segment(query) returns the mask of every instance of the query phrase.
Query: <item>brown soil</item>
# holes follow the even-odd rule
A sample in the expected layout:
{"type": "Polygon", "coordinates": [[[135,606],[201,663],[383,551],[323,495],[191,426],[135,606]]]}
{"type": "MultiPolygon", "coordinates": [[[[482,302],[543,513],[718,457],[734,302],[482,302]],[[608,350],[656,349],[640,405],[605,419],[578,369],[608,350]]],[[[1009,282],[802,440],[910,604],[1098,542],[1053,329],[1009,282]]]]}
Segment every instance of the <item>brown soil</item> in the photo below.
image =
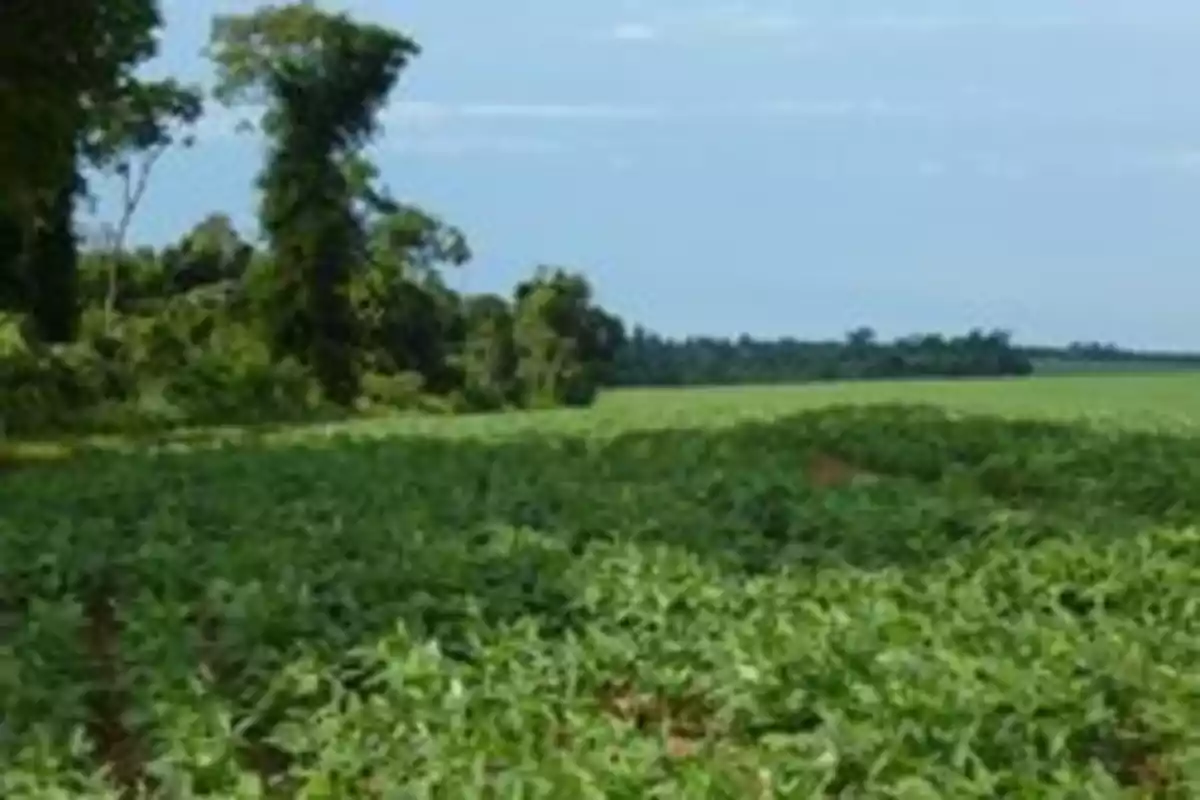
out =
{"type": "Polygon", "coordinates": [[[1124,787],[1135,790],[1140,797],[1151,798],[1177,797],[1178,777],[1166,758],[1156,746],[1147,741],[1115,740],[1094,750],[1093,755],[1099,758],[1124,787]]]}
{"type": "Polygon", "coordinates": [[[1174,777],[1171,770],[1162,757],[1148,753],[1130,761],[1126,766],[1127,774],[1122,776],[1123,783],[1129,786],[1135,787],[1150,797],[1167,797],[1175,784],[1174,777]]]}
{"type": "Polygon", "coordinates": [[[819,488],[828,489],[838,488],[851,485],[868,474],[840,458],[824,454],[817,454],[809,461],[806,472],[807,478],[811,484],[819,488]]]}
{"type": "Polygon", "coordinates": [[[41,467],[45,467],[65,463],[74,456],[70,451],[59,448],[22,448],[9,446],[0,450],[0,478],[8,474],[23,470],[41,467]]]}
{"type": "Polygon", "coordinates": [[[600,706],[607,713],[634,726],[645,734],[662,732],[666,751],[672,758],[686,758],[696,755],[713,732],[709,720],[709,712],[703,699],[697,696],[670,697],[638,692],[627,684],[615,684],[604,687],[599,696],[600,706]]]}
{"type": "Polygon", "coordinates": [[[92,672],[92,686],[86,701],[89,713],[88,732],[95,746],[96,757],[108,768],[113,782],[125,798],[139,797],[146,784],[144,750],[137,734],[128,726],[126,719],[131,703],[121,664],[120,643],[121,630],[113,591],[100,587],[86,599],[84,628],[81,632],[92,672]]]}
{"type": "MultiPolygon", "coordinates": [[[[219,645],[221,629],[219,619],[210,609],[202,607],[191,617],[199,635],[199,661],[218,690],[234,693],[238,679],[237,669],[230,665],[219,645]]],[[[276,788],[284,781],[291,764],[290,756],[264,740],[253,731],[247,731],[247,740],[241,743],[239,756],[243,766],[257,773],[265,786],[276,788]]]]}

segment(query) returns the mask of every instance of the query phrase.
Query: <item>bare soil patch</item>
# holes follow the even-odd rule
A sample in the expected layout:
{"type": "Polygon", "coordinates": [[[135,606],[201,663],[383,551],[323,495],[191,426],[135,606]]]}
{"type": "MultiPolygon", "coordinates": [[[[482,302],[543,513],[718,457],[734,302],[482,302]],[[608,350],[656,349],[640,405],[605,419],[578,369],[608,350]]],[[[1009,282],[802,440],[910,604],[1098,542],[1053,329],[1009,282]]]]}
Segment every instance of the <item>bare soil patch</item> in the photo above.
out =
{"type": "Polygon", "coordinates": [[[845,487],[875,477],[843,459],[829,454],[819,453],[811,458],[806,469],[806,477],[813,486],[824,489],[832,489],[845,487]]]}
{"type": "Polygon", "coordinates": [[[705,700],[697,695],[670,697],[660,694],[639,692],[627,684],[613,684],[603,688],[599,696],[600,706],[606,713],[635,727],[644,734],[661,734],[664,738],[664,747],[672,758],[687,758],[697,754],[705,742],[717,732],[711,722],[711,713],[705,700]]]}
{"type": "Polygon", "coordinates": [[[131,702],[120,652],[121,629],[115,593],[105,580],[86,597],[84,605],[84,625],[81,633],[92,674],[92,684],[86,700],[89,720],[87,730],[95,748],[96,757],[109,771],[111,779],[124,798],[141,797],[147,785],[145,751],[138,735],[128,724],[131,702]]]}

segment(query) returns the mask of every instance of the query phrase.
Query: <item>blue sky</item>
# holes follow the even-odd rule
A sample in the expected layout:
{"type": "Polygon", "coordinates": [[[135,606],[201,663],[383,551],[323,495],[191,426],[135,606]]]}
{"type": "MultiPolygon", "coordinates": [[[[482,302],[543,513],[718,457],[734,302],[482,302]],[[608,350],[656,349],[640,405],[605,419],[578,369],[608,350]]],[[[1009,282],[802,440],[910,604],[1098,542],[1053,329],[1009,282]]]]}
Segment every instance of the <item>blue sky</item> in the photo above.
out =
{"type": "MultiPolygon", "coordinates": [[[[784,0],[507,0],[346,0],[326,4],[407,30],[425,49],[402,80],[374,154],[393,192],[441,214],[468,231],[478,258],[453,281],[470,290],[506,290],[538,262],[585,270],[603,302],[626,317],[667,333],[833,336],[862,323],[890,336],[921,330],[960,331],[974,325],[1008,327],[1023,341],[1112,340],[1140,347],[1200,348],[1200,3],[1190,0],[832,0],[803,2],[784,0]]],[[[230,115],[215,110],[202,125],[198,147],[164,159],[135,227],[136,239],[157,243],[176,236],[209,211],[226,210],[253,232],[254,180],[262,143],[233,133],[230,115]]],[[[249,0],[163,0],[167,19],[162,58],[152,69],[203,80],[210,72],[200,54],[212,14],[251,7],[249,0]]]]}

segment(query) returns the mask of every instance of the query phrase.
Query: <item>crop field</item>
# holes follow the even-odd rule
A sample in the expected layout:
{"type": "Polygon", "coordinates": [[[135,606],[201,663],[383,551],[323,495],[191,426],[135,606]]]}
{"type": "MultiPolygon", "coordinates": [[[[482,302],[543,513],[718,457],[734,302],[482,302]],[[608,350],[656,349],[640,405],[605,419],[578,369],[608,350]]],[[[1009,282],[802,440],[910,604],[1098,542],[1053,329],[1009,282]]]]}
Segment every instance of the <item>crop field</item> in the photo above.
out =
{"type": "Polygon", "coordinates": [[[436,420],[379,420],[182,451],[98,452],[0,475],[0,796],[7,800],[122,797],[303,798],[1200,798],[1200,530],[1200,378],[1144,376],[615,394],[590,411],[436,420]]]}

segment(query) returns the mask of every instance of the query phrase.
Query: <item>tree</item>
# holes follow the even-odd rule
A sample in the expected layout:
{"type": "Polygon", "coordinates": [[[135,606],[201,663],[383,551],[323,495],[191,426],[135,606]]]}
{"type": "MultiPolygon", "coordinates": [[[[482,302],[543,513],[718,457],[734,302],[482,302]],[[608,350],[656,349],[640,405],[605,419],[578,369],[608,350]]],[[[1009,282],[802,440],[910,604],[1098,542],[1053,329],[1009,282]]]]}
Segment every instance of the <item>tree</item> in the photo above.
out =
{"type": "Polygon", "coordinates": [[[518,400],[516,381],[518,359],[514,339],[513,315],[508,303],[502,297],[488,294],[466,298],[464,305],[465,336],[460,359],[463,376],[464,390],[469,407],[479,410],[498,410],[518,400]]]}
{"type": "Polygon", "coordinates": [[[0,5],[0,215],[8,218],[0,226],[18,231],[16,241],[0,259],[0,283],[14,290],[40,338],[51,343],[73,340],[78,326],[78,254],[73,222],[76,198],[85,187],[80,170],[81,161],[102,162],[117,139],[144,138],[155,129],[164,104],[190,102],[198,114],[198,98],[170,82],[143,84],[134,75],[136,68],[158,50],[154,34],[161,21],[156,0],[26,0],[0,5]]]}
{"type": "Polygon", "coordinates": [[[390,201],[377,206],[391,209],[374,217],[368,229],[367,262],[353,280],[352,293],[363,352],[373,370],[387,374],[419,372],[427,389],[439,393],[460,387],[463,378],[452,357],[463,336],[461,299],[446,285],[440,269],[445,266],[459,267],[471,257],[464,233],[419,208],[390,201]]]}
{"type": "Polygon", "coordinates": [[[601,312],[593,305],[591,287],[582,275],[558,268],[540,267],[531,280],[518,285],[515,295],[514,326],[513,336],[517,354],[517,378],[524,406],[545,408],[562,405],[583,406],[592,402],[599,387],[601,378],[615,357],[615,346],[623,334],[615,333],[614,318],[601,312]]]}
{"type": "Polygon", "coordinates": [[[49,199],[39,210],[40,220],[28,249],[23,255],[24,282],[27,290],[26,305],[32,329],[39,341],[50,343],[66,343],[77,337],[80,312],[78,289],[78,245],[74,228],[75,199],[83,184],[77,173],[73,171],[70,181],[57,188],[49,199]]]}
{"type": "Polygon", "coordinates": [[[0,5],[0,213],[13,216],[22,230],[30,236],[48,205],[53,205],[60,190],[72,182],[81,134],[92,111],[121,96],[137,65],[156,53],[155,31],[162,22],[156,0],[11,0],[0,5]]]}
{"type": "Polygon", "coordinates": [[[254,255],[254,247],[242,239],[229,216],[221,212],[209,215],[185,234],[177,245],[167,248],[162,255],[164,271],[164,291],[168,294],[181,294],[200,287],[223,282],[240,280],[250,268],[254,255]]]}
{"type": "Polygon", "coordinates": [[[130,226],[147,190],[152,173],[159,160],[173,145],[191,146],[193,139],[187,130],[199,117],[202,111],[201,93],[196,89],[184,86],[173,80],[146,82],[130,79],[120,94],[95,111],[86,132],[82,152],[93,167],[119,179],[121,190],[118,218],[109,230],[107,284],[104,305],[105,329],[110,330],[118,300],[119,270],[130,226]]]}
{"type": "Polygon", "coordinates": [[[377,115],[406,65],[420,51],[409,38],[380,26],[357,24],[346,15],[322,12],[311,1],[290,5],[265,7],[251,14],[220,17],[214,22],[210,51],[218,67],[218,97],[228,105],[265,104],[259,126],[272,142],[267,164],[260,177],[262,226],[270,242],[278,272],[274,340],[279,352],[298,356],[311,365],[328,398],[340,404],[349,405],[358,395],[357,363],[351,352],[356,338],[350,289],[355,264],[363,261],[366,231],[355,204],[363,187],[354,186],[346,166],[361,163],[361,151],[378,130],[377,115]]]}
{"type": "Polygon", "coordinates": [[[436,278],[442,266],[460,267],[471,259],[472,253],[464,232],[416,206],[391,202],[387,212],[374,220],[370,230],[370,251],[372,264],[394,265],[405,277],[420,282],[436,278]]]}
{"type": "Polygon", "coordinates": [[[624,323],[621,318],[597,306],[592,306],[588,308],[583,340],[583,359],[592,366],[593,378],[598,385],[611,385],[616,377],[617,360],[622,352],[628,345],[629,339],[624,323]]]}
{"type": "Polygon", "coordinates": [[[36,217],[36,207],[51,200],[75,165],[76,149],[88,112],[121,95],[136,66],[156,52],[154,32],[162,22],[156,0],[11,0],[0,5],[0,209],[16,216],[24,228],[36,217]]]}

